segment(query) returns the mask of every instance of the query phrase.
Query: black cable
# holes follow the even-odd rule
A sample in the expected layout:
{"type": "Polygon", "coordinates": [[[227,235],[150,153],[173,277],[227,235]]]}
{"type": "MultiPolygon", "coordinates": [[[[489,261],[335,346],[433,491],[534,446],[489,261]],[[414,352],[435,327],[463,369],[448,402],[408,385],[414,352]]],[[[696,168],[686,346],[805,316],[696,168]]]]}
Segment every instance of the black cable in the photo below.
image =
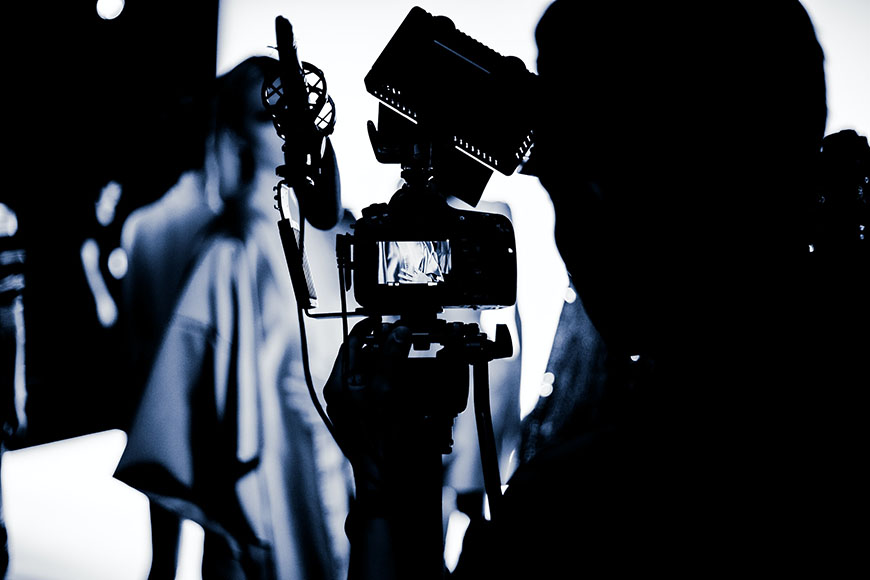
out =
{"type": "Polygon", "coordinates": [[[307,337],[305,332],[304,311],[302,308],[297,306],[300,329],[300,338],[302,354],[302,360],[305,378],[310,397],[317,411],[333,438],[338,442],[333,426],[324,409],[317,395],[310,369],[310,363],[308,353],[307,337]]]}
{"type": "MultiPolygon", "coordinates": [[[[304,309],[297,300],[296,306],[299,321],[300,333],[300,340],[303,368],[306,384],[310,397],[321,419],[324,423],[334,440],[338,442],[333,425],[325,411],[320,401],[315,388],[310,368],[310,362],[308,350],[307,335],[305,327],[305,314],[304,309]]],[[[304,229],[305,217],[302,212],[301,204],[299,204],[299,212],[300,234],[299,240],[300,256],[304,256],[304,229]]]]}

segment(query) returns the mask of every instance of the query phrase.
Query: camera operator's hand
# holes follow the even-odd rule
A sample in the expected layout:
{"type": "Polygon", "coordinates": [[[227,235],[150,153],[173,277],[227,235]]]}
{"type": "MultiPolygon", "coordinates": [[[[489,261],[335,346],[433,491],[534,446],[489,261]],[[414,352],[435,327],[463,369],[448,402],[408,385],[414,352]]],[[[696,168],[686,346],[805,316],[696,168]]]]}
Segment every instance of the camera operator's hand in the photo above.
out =
{"type": "Polygon", "coordinates": [[[378,319],[366,319],[357,324],[342,347],[324,391],[328,414],[334,426],[335,435],[341,448],[352,464],[358,499],[375,496],[390,488],[390,475],[410,446],[402,400],[402,389],[411,378],[400,376],[411,347],[411,332],[406,326],[382,324],[378,319]]]}
{"type": "MultiPolygon", "coordinates": [[[[401,324],[383,324],[377,319],[367,319],[357,324],[342,347],[324,393],[335,437],[353,467],[356,492],[345,527],[351,546],[348,578],[355,580],[388,580],[437,576],[420,575],[421,568],[433,570],[439,578],[443,562],[440,519],[441,481],[440,448],[431,444],[439,439],[433,435],[432,402],[441,403],[444,398],[438,388],[433,398],[426,397],[427,388],[453,379],[444,354],[438,365],[417,365],[420,361],[409,356],[413,341],[411,329],[401,324]],[[420,516],[417,505],[435,506],[435,519],[420,516]]],[[[467,382],[467,365],[462,365],[463,376],[467,382]]],[[[467,399],[467,390],[461,397],[463,404],[467,399]]]]}

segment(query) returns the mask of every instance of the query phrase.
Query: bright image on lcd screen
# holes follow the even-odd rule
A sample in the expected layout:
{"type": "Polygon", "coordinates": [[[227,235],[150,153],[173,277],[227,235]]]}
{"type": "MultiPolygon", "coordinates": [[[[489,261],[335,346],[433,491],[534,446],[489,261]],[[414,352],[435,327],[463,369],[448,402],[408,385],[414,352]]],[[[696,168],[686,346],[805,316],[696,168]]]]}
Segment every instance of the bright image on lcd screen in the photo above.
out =
{"type": "Polygon", "coordinates": [[[444,282],[451,266],[451,253],[449,240],[443,241],[378,241],[379,257],[378,284],[393,285],[418,284],[436,285],[444,282]]]}

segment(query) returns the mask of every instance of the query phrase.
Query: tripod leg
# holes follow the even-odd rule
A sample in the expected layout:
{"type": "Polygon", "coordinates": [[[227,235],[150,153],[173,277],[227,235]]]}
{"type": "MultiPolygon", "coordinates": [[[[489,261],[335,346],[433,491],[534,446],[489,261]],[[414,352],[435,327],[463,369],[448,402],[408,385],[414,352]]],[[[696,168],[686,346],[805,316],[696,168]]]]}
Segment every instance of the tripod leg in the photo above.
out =
{"type": "Polygon", "coordinates": [[[494,520],[498,512],[501,495],[501,484],[497,449],[494,435],[489,396],[488,362],[476,362],[473,366],[473,404],[479,439],[481,462],[484,478],[484,486],[489,503],[490,519],[494,520]]]}
{"type": "Polygon", "coordinates": [[[444,577],[444,570],[442,524],[442,460],[440,450],[434,439],[420,445],[416,455],[408,464],[408,475],[412,482],[404,488],[400,494],[406,509],[397,514],[397,524],[408,533],[400,533],[397,538],[399,573],[400,578],[440,579],[444,577]]]}

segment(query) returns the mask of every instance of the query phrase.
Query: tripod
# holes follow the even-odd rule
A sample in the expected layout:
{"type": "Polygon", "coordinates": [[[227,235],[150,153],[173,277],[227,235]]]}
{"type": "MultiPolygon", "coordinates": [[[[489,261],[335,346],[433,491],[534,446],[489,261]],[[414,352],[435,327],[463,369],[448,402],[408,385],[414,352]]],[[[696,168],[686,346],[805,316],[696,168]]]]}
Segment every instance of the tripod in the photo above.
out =
{"type": "MultiPolygon", "coordinates": [[[[452,453],[452,423],[467,405],[469,392],[469,367],[473,378],[473,400],[485,486],[492,518],[498,517],[501,492],[496,445],[494,440],[489,401],[488,363],[494,359],[508,357],[513,351],[507,326],[499,324],[494,341],[487,338],[474,323],[449,322],[438,318],[435,312],[401,314],[397,324],[409,327],[413,349],[426,351],[434,344],[444,345],[434,357],[410,357],[404,360],[397,374],[412,378],[411,383],[401,389],[392,411],[401,414],[399,436],[392,451],[402,455],[391,462],[400,466],[401,473],[390,474],[395,486],[388,491],[390,505],[397,507],[388,515],[395,534],[397,577],[429,579],[442,578],[444,570],[442,528],[442,455],[452,453]]],[[[372,336],[372,345],[376,345],[378,339],[372,336]]]]}

